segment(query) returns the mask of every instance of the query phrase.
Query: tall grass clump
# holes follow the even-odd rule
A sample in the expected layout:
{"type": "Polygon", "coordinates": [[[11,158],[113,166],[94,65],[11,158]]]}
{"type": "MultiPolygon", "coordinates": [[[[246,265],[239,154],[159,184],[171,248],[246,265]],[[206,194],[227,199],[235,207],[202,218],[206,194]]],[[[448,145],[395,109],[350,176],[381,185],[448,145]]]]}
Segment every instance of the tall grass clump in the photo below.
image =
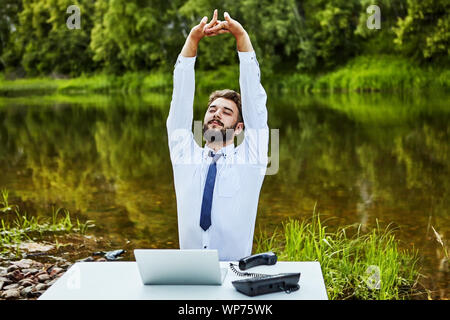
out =
{"type": "Polygon", "coordinates": [[[20,253],[20,244],[24,241],[30,241],[37,235],[41,237],[51,233],[58,233],[56,232],[68,233],[72,232],[74,233],[85,234],[88,228],[94,227],[93,220],[88,220],[85,222],[80,222],[78,218],[75,220],[72,219],[68,210],[60,208],[52,211],[52,215],[51,219],[39,219],[36,217],[28,215],[20,210],[19,206],[9,204],[8,198],[9,194],[7,190],[2,190],[0,196],[0,254],[11,252],[20,253]]]}
{"type": "Polygon", "coordinates": [[[354,59],[344,66],[332,72],[326,74],[318,78],[314,85],[313,91],[399,91],[413,89],[440,88],[448,88],[448,81],[444,80],[446,71],[438,70],[427,70],[416,65],[407,59],[388,55],[377,55],[375,56],[361,56],[354,59]]]}
{"type": "Polygon", "coordinates": [[[270,238],[262,234],[256,241],[255,252],[275,251],[280,260],[293,261],[316,261],[320,262],[329,299],[368,299],[372,300],[399,299],[409,299],[415,294],[417,282],[419,276],[418,255],[417,250],[400,250],[392,227],[381,228],[377,221],[377,226],[368,232],[362,233],[360,227],[356,228],[352,236],[348,235],[350,227],[339,228],[336,232],[328,232],[319,215],[314,212],[311,220],[302,221],[290,219],[283,224],[282,233],[275,231],[270,238]]]}
{"type": "Polygon", "coordinates": [[[268,85],[273,88],[286,92],[292,91],[299,92],[373,92],[381,91],[386,92],[423,89],[446,89],[450,87],[449,76],[448,78],[449,70],[445,69],[429,68],[425,68],[416,64],[405,58],[391,55],[367,55],[357,57],[351,60],[346,64],[332,71],[321,74],[307,74],[303,72],[296,71],[287,75],[273,77],[268,81],[268,85]]]}

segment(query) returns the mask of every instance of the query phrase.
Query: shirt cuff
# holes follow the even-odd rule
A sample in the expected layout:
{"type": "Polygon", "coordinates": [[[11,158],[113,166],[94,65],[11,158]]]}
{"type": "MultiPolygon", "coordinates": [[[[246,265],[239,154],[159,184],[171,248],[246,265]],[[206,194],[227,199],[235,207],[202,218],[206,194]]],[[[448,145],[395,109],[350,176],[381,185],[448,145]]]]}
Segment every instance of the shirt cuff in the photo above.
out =
{"type": "Polygon", "coordinates": [[[177,66],[188,67],[192,67],[195,65],[196,57],[197,56],[191,57],[185,57],[180,54],[179,53],[177,60],[175,64],[175,68],[177,66]]]}
{"type": "Polygon", "coordinates": [[[238,53],[239,59],[241,63],[251,63],[257,61],[255,51],[245,52],[238,51],[238,53]]]}

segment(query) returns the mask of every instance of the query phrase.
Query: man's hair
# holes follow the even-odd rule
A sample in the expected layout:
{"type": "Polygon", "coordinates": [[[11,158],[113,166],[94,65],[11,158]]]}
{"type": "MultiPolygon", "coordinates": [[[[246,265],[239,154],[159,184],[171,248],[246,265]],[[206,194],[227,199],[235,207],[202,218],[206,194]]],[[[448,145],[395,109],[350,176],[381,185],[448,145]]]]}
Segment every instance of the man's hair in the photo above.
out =
{"type": "Polygon", "coordinates": [[[223,98],[231,100],[235,103],[239,111],[238,118],[237,122],[243,122],[242,111],[241,101],[241,97],[239,93],[233,90],[229,89],[224,89],[222,90],[217,90],[211,93],[209,97],[208,107],[208,109],[212,102],[218,98],[223,98]]]}

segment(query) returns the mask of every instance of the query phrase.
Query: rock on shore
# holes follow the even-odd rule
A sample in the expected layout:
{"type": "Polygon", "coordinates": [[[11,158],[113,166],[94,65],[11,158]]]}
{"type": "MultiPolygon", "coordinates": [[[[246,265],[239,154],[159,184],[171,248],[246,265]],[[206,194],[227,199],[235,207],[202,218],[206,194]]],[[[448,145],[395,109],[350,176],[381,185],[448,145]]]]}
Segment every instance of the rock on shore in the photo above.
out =
{"type": "Polygon", "coordinates": [[[55,264],[43,263],[29,259],[23,259],[19,261],[10,261],[7,266],[0,266],[0,299],[36,299],[56,281],[67,270],[67,266],[61,267],[55,264]]]}

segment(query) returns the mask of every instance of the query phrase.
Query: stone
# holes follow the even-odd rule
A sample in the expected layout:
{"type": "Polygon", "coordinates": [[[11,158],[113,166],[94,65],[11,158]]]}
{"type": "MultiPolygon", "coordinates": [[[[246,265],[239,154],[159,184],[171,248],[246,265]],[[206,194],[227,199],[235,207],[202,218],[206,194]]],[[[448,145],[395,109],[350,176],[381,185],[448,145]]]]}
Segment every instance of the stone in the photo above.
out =
{"type": "Polygon", "coordinates": [[[24,276],[20,271],[16,269],[16,270],[13,271],[7,274],[7,276],[10,280],[17,281],[18,281],[24,278],[24,276]]]}
{"type": "Polygon", "coordinates": [[[4,287],[5,286],[12,283],[14,282],[8,278],[4,277],[0,277],[0,283],[3,283],[4,287]]]}
{"type": "Polygon", "coordinates": [[[40,282],[44,282],[51,279],[49,275],[47,274],[42,274],[37,277],[40,282]]]}
{"type": "Polygon", "coordinates": [[[31,296],[31,290],[34,288],[31,286],[30,286],[23,288],[20,292],[21,296],[26,297],[26,298],[31,296]]]}
{"type": "Polygon", "coordinates": [[[17,283],[21,286],[25,287],[32,286],[34,284],[31,279],[26,279],[26,278],[21,280],[17,283]]]}
{"type": "Polygon", "coordinates": [[[50,286],[49,287],[53,285],[58,279],[54,279],[48,282],[46,283],[50,286]]]}
{"type": "Polygon", "coordinates": [[[13,264],[11,265],[7,268],[7,273],[10,273],[14,271],[19,269],[20,268],[16,265],[13,264]]]}
{"type": "Polygon", "coordinates": [[[33,263],[31,267],[34,268],[38,269],[42,269],[44,265],[43,263],[37,261],[33,261],[33,263]]]}
{"type": "Polygon", "coordinates": [[[63,270],[64,272],[64,269],[57,267],[55,267],[51,270],[50,275],[52,277],[53,277],[58,274],[62,272],[63,270]]]}
{"type": "Polygon", "coordinates": [[[44,292],[45,294],[45,290],[42,290],[34,292],[34,296],[37,297],[41,296],[44,292]]]}
{"type": "Polygon", "coordinates": [[[28,293],[28,297],[31,298],[38,297],[42,294],[38,291],[34,291],[34,287],[33,286],[33,290],[32,290],[28,293]]]}
{"type": "Polygon", "coordinates": [[[39,270],[35,268],[28,268],[26,269],[22,269],[22,273],[26,274],[24,275],[29,274],[33,275],[39,272],[39,270]]]}
{"type": "Polygon", "coordinates": [[[17,289],[12,289],[3,292],[1,297],[5,299],[16,299],[20,298],[20,291],[17,289]]]}
{"type": "Polygon", "coordinates": [[[7,290],[16,289],[20,286],[18,283],[14,283],[3,287],[3,290],[7,290]]]}
{"type": "Polygon", "coordinates": [[[5,275],[9,272],[7,272],[7,268],[5,267],[0,267],[0,277],[5,275]]]}
{"type": "Polygon", "coordinates": [[[50,244],[37,243],[33,242],[24,242],[19,245],[19,249],[26,251],[30,253],[34,253],[39,252],[39,253],[43,252],[47,252],[55,248],[54,247],[54,246],[50,244]]]}
{"type": "Polygon", "coordinates": [[[26,269],[30,268],[33,262],[33,260],[29,259],[21,259],[23,260],[13,262],[13,264],[17,266],[21,269],[26,269]]]}
{"type": "Polygon", "coordinates": [[[49,285],[44,283],[40,283],[35,286],[35,291],[39,291],[46,290],[49,286],[49,285]]]}
{"type": "Polygon", "coordinates": [[[47,274],[46,271],[42,270],[37,273],[35,275],[36,278],[41,275],[46,274],[47,274]]]}

